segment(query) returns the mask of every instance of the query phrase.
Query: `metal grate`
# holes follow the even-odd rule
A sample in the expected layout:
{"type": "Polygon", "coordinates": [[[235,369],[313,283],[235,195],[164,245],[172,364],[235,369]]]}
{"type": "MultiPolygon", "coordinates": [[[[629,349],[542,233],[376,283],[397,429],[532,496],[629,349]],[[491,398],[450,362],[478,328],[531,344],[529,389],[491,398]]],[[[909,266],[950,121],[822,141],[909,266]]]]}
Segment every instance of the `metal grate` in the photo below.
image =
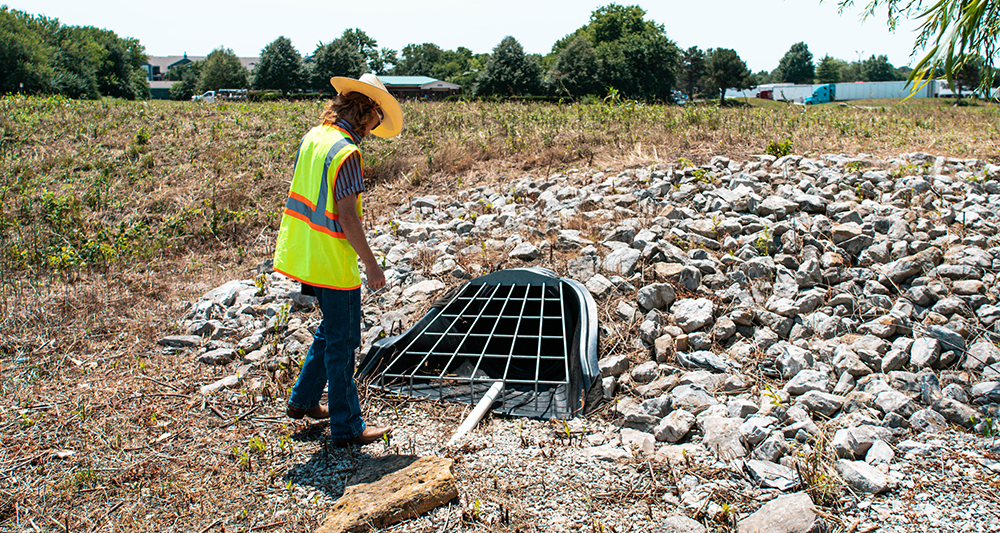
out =
{"type": "Polygon", "coordinates": [[[360,376],[372,378],[371,385],[392,394],[451,401],[476,403],[495,382],[503,382],[503,390],[494,411],[520,416],[569,418],[588,405],[586,395],[597,381],[596,346],[596,307],[587,290],[572,280],[564,280],[543,269],[518,269],[499,272],[470,282],[442,306],[433,310],[403,335],[378,342],[361,366],[360,376]],[[581,339],[585,339],[586,348],[580,349],[581,339]]]}

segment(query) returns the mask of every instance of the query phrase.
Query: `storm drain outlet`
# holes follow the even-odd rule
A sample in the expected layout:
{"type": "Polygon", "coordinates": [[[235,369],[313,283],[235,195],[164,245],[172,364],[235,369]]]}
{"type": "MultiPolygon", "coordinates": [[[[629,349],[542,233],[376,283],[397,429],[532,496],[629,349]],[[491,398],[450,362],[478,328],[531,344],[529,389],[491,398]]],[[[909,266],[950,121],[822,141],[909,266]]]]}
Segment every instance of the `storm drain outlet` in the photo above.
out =
{"type": "Polygon", "coordinates": [[[502,270],[468,282],[451,298],[437,304],[416,324],[403,334],[376,342],[359,368],[359,377],[388,394],[476,404],[493,384],[501,382],[503,389],[493,406],[493,412],[544,419],[567,419],[590,410],[601,399],[600,376],[597,361],[597,317],[596,306],[588,290],[576,281],[557,277],[552,271],[538,268],[502,270]]]}

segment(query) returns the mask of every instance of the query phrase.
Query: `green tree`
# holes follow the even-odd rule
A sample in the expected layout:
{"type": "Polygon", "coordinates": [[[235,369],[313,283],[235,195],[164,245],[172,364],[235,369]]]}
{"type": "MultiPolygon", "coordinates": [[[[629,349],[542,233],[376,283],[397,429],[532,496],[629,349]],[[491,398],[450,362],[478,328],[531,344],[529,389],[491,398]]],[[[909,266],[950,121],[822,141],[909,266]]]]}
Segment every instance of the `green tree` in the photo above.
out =
{"type": "Polygon", "coordinates": [[[337,39],[327,44],[320,44],[314,52],[311,75],[311,84],[314,89],[323,92],[333,92],[334,90],[330,82],[331,77],[338,76],[357,78],[365,72],[365,61],[363,56],[353,44],[342,39],[337,39]]]}
{"type": "Polygon", "coordinates": [[[404,47],[401,53],[403,58],[397,61],[394,50],[390,63],[395,64],[390,73],[401,76],[425,76],[446,81],[460,85],[464,93],[471,93],[474,84],[489,58],[489,54],[475,54],[467,48],[459,47],[455,50],[444,50],[432,43],[410,44],[404,47]]]}
{"type": "Polygon", "coordinates": [[[694,99],[696,95],[704,90],[706,71],[706,59],[705,52],[696,46],[690,47],[681,54],[678,72],[678,85],[690,99],[694,99]]]}
{"type": "Polygon", "coordinates": [[[253,72],[253,88],[264,90],[279,90],[284,94],[302,88],[304,84],[304,70],[301,56],[292,44],[291,40],[282,35],[262,50],[260,60],[253,72]]]}
{"type": "Polygon", "coordinates": [[[888,60],[886,55],[873,56],[871,58],[862,62],[860,67],[862,79],[865,81],[875,82],[882,81],[893,81],[897,79],[897,74],[895,69],[888,60]]]}
{"type": "Polygon", "coordinates": [[[752,75],[752,86],[758,86],[766,84],[774,83],[773,77],[767,70],[762,70],[752,75]]]}
{"type": "Polygon", "coordinates": [[[53,59],[53,91],[75,98],[96,98],[107,96],[130,99],[148,97],[148,86],[141,66],[147,59],[142,46],[134,39],[121,39],[113,32],[88,26],[61,26],[54,34],[55,48],[53,59]]]}
{"type": "Polygon", "coordinates": [[[825,55],[820,61],[816,69],[815,76],[815,82],[822,84],[838,83],[840,80],[840,74],[841,64],[847,64],[828,55],[825,55]]]}
{"type": "Polygon", "coordinates": [[[143,99],[149,97],[149,87],[146,80],[145,71],[142,67],[148,60],[145,50],[138,40],[133,38],[119,38],[114,32],[93,28],[87,28],[93,40],[99,43],[105,52],[96,73],[100,93],[104,96],[108,96],[129,99],[143,99]]]}
{"type": "Polygon", "coordinates": [[[202,65],[197,88],[198,92],[202,92],[223,89],[241,89],[248,88],[248,74],[246,69],[231,49],[220,48],[213,51],[207,56],[202,65]]]}
{"type": "Polygon", "coordinates": [[[615,4],[610,4],[599,8],[592,12],[589,31],[594,42],[598,44],[614,42],[631,35],[644,33],[648,30],[658,32],[661,28],[657,27],[655,23],[644,21],[645,10],[637,5],[627,6],[622,6],[615,4]]]}
{"type": "Polygon", "coordinates": [[[963,98],[963,88],[967,88],[976,87],[980,85],[984,62],[983,58],[977,56],[965,62],[957,71],[953,73],[954,85],[954,89],[958,99],[963,98]]]}
{"type": "Polygon", "coordinates": [[[576,97],[601,93],[603,89],[597,76],[599,67],[596,53],[591,43],[585,36],[579,35],[564,49],[560,53],[550,73],[548,82],[554,93],[576,97]]]}
{"type": "Polygon", "coordinates": [[[558,55],[580,36],[587,38],[595,48],[599,66],[598,77],[604,87],[612,87],[624,97],[667,101],[676,79],[676,72],[680,53],[675,43],[667,38],[662,25],[644,18],[646,12],[640,6],[623,6],[613,4],[593,10],[589,23],[554,44],[552,53],[558,55]]]}
{"type": "Polygon", "coordinates": [[[386,74],[392,70],[392,68],[398,60],[396,50],[387,48],[380,48],[376,56],[372,57],[368,62],[369,68],[371,72],[377,75],[381,75],[386,74]]]}
{"type": "Polygon", "coordinates": [[[521,45],[513,36],[506,36],[494,49],[482,72],[477,80],[474,91],[477,96],[482,95],[524,96],[538,94],[541,86],[541,71],[539,63],[536,59],[525,54],[521,45]]]}
{"type": "Polygon", "coordinates": [[[203,61],[195,61],[187,64],[176,66],[168,70],[164,77],[169,81],[176,81],[170,88],[170,95],[173,100],[190,100],[197,90],[202,65],[203,61]]]}
{"type": "Polygon", "coordinates": [[[671,90],[676,82],[676,67],[679,60],[679,51],[675,44],[662,33],[647,32],[642,34],[634,34],[614,42],[604,43],[598,46],[598,54],[601,59],[600,77],[603,83],[618,90],[625,97],[649,100],[669,101],[671,90]]]}
{"type": "Polygon", "coordinates": [[[391,49],[379,49],[377,45],[377,41],[358,28],[345,30],[340,39],[346,43],[354,47],[361,53],[367,67],[367,71],[379,75],[387,72],[396,61],[396,51],[391,49]]]}
{"type": "MultiPolygon", "coordinates": [[[[430,72],[432,76],[438,79],[448,79],[455,76],[460,76],[465,72],[477,66],[476,59],[477,55],[472,53],[468,48],[460,47],[455,50],[444,50],[439,54],[437,62],[433,65],[430,72]]],[[[479,54],[483,59],[488,59],[489,54],[479,54]]],[[[478,62],[478,66],[482,67],[482,62],[478,62]]]]}
{"type": "Polygon", "coordinates": [[[203,61],[190,61],[188,63],[174,66],[168,69],[163,76],[166,81],[182,81],[188,79],[192,79],[192,77],[196,84],[199,77],[203,63],[203,61]]]}
{"type": "Polygon", "coordinates": [[[97,99],[101,96],[96,73],[103,61],[104,51],[99,44],[91,39],[81,28],[69,27],[61,27],[55,34],[56,47],[53,57],[53,69],[52,88],[53,92],[77,99],[97,99]]]}
{"type": "Polygon", "coordinates": [[[53,47],[49,41],[55,30],[53,26],[58,27],[58,21],[35,16],[16,10],[10,10],[5,6],[0,6],[0,93],[12,93],[22,91],[26,93],[37,93],[48,92],[51,87],[53,47]]]}
{"type": "Polygon", "coordinates": [[[120,38],[113,32],[88,26],[63,26],[57,20],[33,16],[4,7],[0,8],[0,92],[22,91],[34,93],[55,93],[77,98],[97,98],[104,96],[133,99],[148,97],[148,86],[141,66],[147,59],[142,46],[136,39],[120,38]]]}
{"type": "Polygon", "coordinates": [[[861,72],[860,63],[856,61],[848,63],[847,61],[840,65],[840,83],[850,83],[859,81],[863,81],[861,72]]]}
{"type": "Polygon", "coordinates": [[[708,51],[707,57],[707,69],[708,73],[707,88],[718,93],[720,97],[720,106],[724,105],[726,90],[730,88],[740,90],[749,89],[753,84],[753,77],[745,63],[733,49],[720,48],[708,51]]]}
{"type": "Polygon", "coordinates": [[[441,62],[445,52],[438,46],[432,43],[423,43],[421,44],[409,44],[402,49],[402,59],[397,63],[392,71],[394,75],[407,76],[425,76],[432,77],[441,62]]]}
{"type": "Polygon", "coordinates": [[[778,66],[772,74],[780,82],[800,84],[811,84],[815,76],[813,60],[813,56],[804,42],[800,42],[792,45],[786,53],[781,59],[778,66]]]}
{"type": "Polygon", "coordinates": [[[442,56],[441,63],[435,66],[434,73],[436,78],[460,85],[464,94],[472,94],[476,79],[485,67],[490,55],[485,53],[475,54],[467,48],[459,47],[453,51],[445,51],[442,56]]]}
{"type": "MultiPolygon", "coordinates": [[[[950,84],[966,63],[974,61],[977,56],[984,58],[983,73],[980,79],[980,88],[988,90],[992,87],[996,71],[996,41],[1000,33],[1000,2],[991,0],[942,0],[926,3],[922,0],[868,0],[864,17],[872,16],[883,8],[887,10],[887,22],[891,31],[895,30],[901,17],[922,19],[919,32],[914,42],[913,51],[914,55],[926,50],[909,75],[914,91],[942,71],[950,84]]],[[[854,4],[854,0],[837,0],[841,10],[854,4]]]]}

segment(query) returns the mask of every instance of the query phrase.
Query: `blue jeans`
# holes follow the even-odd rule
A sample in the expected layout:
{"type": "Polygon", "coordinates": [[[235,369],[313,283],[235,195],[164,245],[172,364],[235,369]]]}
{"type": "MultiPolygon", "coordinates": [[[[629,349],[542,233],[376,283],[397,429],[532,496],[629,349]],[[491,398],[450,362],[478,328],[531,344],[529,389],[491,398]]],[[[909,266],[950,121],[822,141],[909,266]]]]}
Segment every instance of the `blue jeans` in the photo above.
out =
{"type": "Polygon", "coordinates": [[[328,401],[332,440],[346,440],[360,435],[366,427],[362,418],[357,388],[353,377],[355,368],[355,351],[360,345],[361,304],[360,289],[339,290],[314,287],[323,318],[314,335],[314,340],[302,365],[300,374],[289,399],[289,405],[303,409],[307,409],[319,404],[324,387],[328,384],[328,401]]]}

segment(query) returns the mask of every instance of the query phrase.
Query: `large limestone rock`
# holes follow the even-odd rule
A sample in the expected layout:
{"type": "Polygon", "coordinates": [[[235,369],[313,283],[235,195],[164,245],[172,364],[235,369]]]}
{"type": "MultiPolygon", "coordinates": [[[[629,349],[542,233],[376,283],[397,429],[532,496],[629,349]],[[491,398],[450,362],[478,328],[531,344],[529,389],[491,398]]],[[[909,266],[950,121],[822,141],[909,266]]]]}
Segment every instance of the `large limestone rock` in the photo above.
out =
{"type": "Polygon", "coordinates": [[[753,514],[739,522],[738,527],[739,533],[813,533],[822,530],[823,523],[818,515],[810,497],[804,491],[779,497],[769,502],[753,514]]]}
{"type": "Polygon", "coordinates": [[[391,455],[374,459],[350,480],[343,496],[335,502],[332,510],[316,533],[365,532],[383,528],[426,512],[458,497],[458,490],[452,471],[453,460],[439,457],[421,457],[391,455]]]}
{"type": "Polygon", "coordinates": [[[637,294],[637,301],[642,308],[647,311],[654,309],[660,309],[668,307],[674,303],[676,296],[676,292],[672,285],[668,283],[656,283],[640,288],[637,294]]]}
{"type": "Polygon", "coordinates": [[[696,299],[685,299],[675,302],[671,308],[671,311],[677,324],[686,334],[698,330],[712,322],[714,311],[714,305],[712,301],[704,298],[696,299]]]}
{"type": "Polygon", "coordinates": [[[605,270],[625,276],[631,275],[635,270],[641,256],[641,251],[630,248],[622,248],[611,253],[606,257],[603,265],[605,270]]]}
{"type": "Polygon", "coordinates": [[[739,427],[742,423],[742,419],[714,416],[709,416],[701,422],[704,437],[702,443],[708,449],[714,451],[721,461],[727,461],[745,456],[747,452],[740,439],[739,427]]]}
{"type": "Polygon", "coordinates": [[[891,485],[886,475],[874,467],[862,461],[850,461],[843,459],[837,461],[836,470],[846,483],[859,492],[875,494],[879,494],[890,489],[891,485]]]}
{"type": "Polygon", "coordinates": [[[445,288],[444,282],[436,280],[424,280],[404,290],[402,294],[403,298],[407,301],[415,303],[429,300],[433,294],[445,288]]]}

